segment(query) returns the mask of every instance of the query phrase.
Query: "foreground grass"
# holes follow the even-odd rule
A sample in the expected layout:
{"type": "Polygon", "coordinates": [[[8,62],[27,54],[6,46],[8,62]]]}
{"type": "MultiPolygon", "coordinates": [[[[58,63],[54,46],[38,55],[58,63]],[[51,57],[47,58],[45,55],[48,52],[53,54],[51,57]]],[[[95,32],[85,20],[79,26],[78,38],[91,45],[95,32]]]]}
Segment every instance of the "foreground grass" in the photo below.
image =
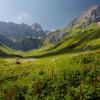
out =
{"type": "Polygon", "coordinates": [[[24,59],[14,59],[13,61],[6,59],[0,59],[0,100],[76,100],[99,100],[100,98],[100,52],[99,50],[94,52],[88,53],[89,52],[84,53],[72,54],[67,54],[51,57],[46,58],[42,59],[32,60],[34,61],[29,60],[25,61],[24,59]]]}

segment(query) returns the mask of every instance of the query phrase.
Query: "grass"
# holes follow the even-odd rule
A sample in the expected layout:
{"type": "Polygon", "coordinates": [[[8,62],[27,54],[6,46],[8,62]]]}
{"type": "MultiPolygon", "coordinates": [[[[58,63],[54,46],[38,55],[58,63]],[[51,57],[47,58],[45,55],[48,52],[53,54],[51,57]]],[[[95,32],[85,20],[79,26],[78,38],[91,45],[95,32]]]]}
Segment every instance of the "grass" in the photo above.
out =
{"type": "Polygon", "coordinates": [[[100,29],[95,26],[97,25],[93,24],[92,24],[82,32],[78,29],[71,30],[71,33],[67,36],[60,42],[55,45],[51,43],[43,47],[38,50],[32,50],[28,52],[14,51],[7,47],[3,45],[0,46],[0,54],[4,55],[0,59],[0,100],[99,100],[100,98],[100,37],[100,29]],[[16,55],[20,57],[18,59],[16,55]]]}
{"type": "Polygon", "coordinates": [[[45,57],[52,56],[60,54],[75,52],[81,52],[91,50],[89,51],[94,50],[95,50],[100,48],[100,28],[97,27],[95,23],[92,24],[85,29],[84,29],[83,33],[81,29],[77,28],[73,29],[74,30],[69,31],[69,35],[65,36],[65,38],[63,40],[56,44],[49,43],[49,44],[43,47],[38,50],[33,50],[22,54],[24,55],[21,56],[26,57],[45,57]]]}
{"type": "Polygon", "coordinates": [[[41,59],[36,60],[27,62],[21,62],[23,61],[19,59],[20,64],[16,64],[16,60],[13,62],[8,60],[2,59],[0,61],[0,76],[1,88],[0,92],[1,94],[0,96],[1,100],[5,100],[3,99],[7,98],[7,100],[54,100],[76,100],[74,99],[81,100],[92,100],[96,99],[99,100],[100,98],[99,92],[100,92],[100,66],[100,51],[98,50],[99,51],[95,51],[88,53],[89,52],[81,53],[67,54],[41,59]],[[55,61],[52,60],[56,59],[55,60],[55,61]]]}
{"type": "MultiPolygon", "coordinates": [[[[49,43],[48,45],[45,45],[41,48],[37,50],[33,50],[23,53],[25,52],[18,51],[14,51],[6,47],[6,49],[2,49],[1,51],[2,51],[10,56],[10,55],[13,56],[13,55],[26,58],[28,57],[29,59],[30,57],[34,58],[32,57],[36,58],[34,57],[38,58],[43,57],[54,56],[60,54],[75,52],[81,52],[91,50],[89,51],[98,49],[100,48],[99,44],[100,46],[100,40],[99,42],[100,38],[99,39],[100,35],[100,28],[97,27],[95,23],[92,24],[85,29],[84,29],[83,33],[82,30],[80,28],[76,28],[71,30],[72,31],[66,32],[70,34],[66,35],[64,39],[58,43],[56,44],[49,43]]],[[[53,34],[57,34],[55,33],[50,33],[53,34]]]]}
{"type": "Polygon", "coordinates": [[[23,52],[19,50],[20,51],[16,51],[8,47],[3,44],[0,44],[0,55],[1,59],[3,57],[22,57],[20,55],[24,54],[23,53],[23,52]]]}

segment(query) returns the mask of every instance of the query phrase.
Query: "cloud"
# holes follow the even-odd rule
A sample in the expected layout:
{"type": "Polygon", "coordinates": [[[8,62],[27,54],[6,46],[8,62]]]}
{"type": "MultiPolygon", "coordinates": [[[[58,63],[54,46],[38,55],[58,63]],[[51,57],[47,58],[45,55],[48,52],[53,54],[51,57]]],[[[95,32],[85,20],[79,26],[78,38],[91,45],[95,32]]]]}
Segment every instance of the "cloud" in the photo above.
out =
{"type": "Polygon", "coordinates": [[[20,15],[15,17],[16,20],[21,21],[29,15],[27,14],[29,13],[25,12],[20,15]]]}
{"type": "Polygon", "coordinates": [[[29,13],[25,12],[24,11],[23,16],[27,17],[29,15],[27,14],[29,13]]]}
{"type": "Polygon", "coordinates": [[[18,21],[21,21],[22,20],[22,16],[19,16],[15,17],[18,21]]]}

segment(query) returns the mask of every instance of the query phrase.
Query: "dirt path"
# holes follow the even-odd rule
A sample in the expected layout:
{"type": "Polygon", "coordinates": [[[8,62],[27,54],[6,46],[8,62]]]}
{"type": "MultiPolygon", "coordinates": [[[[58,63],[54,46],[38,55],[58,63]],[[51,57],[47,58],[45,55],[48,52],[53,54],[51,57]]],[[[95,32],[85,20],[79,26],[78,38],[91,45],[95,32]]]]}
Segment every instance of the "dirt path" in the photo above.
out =
{"type": "Polygon", "coordinates": [[[39,59],[29,58],[20,59],[16,58],[7,58],[6,60],[10,62],[20,61],[23,62],[31,62],[39,59]]]}

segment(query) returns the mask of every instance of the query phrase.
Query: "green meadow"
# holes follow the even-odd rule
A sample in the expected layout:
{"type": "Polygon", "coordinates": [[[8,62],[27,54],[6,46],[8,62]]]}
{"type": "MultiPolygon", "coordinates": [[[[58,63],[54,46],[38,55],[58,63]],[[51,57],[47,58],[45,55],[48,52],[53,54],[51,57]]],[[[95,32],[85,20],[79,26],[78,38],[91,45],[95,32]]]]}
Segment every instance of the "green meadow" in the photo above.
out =
{"type": "MultiPolygon", "coordinates": [[[[96,24],[92,24],[82,32],[81,29],[76,28],[76,29],[69,31],[69,35],[65,37],[62,41],[56,44],[50,43],[47,45],[37,50],[33,50],[26,52],[19,51],[15,51],[3,45],[0,45],[0,76],[0,100],[100,100],[100,28],[96,28],[96,24]]],[[[65,28],[64,31],[66,32],[65,28]]]]}
{"type": "Polygon", "coordinates": [[[100,98],[100,50],[96,51],[80,53],[67,54],[56,56],[45,58],[39,59],[35,59],[32,61],[25,58],[21,59],[19,58],[15,58],[11,59],[11,58],[4,59],[0,59],[0,100],[76,100],[99,100],[100,98]],[[16,61],[20,62],[21,63],[16,63],[16,61]]]}

